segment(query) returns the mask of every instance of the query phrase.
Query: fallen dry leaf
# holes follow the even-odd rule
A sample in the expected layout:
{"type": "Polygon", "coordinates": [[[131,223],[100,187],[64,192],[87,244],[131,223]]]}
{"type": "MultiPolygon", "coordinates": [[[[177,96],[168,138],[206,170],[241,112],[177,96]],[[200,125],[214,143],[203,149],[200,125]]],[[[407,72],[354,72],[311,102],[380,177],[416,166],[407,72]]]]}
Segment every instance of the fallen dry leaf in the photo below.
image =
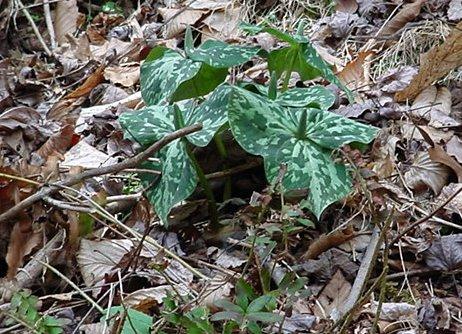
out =
{"type": "Polygon", "coordinates": [[[420,93],[416,97],[411,107],[411,115],[429,121],[429,125],[436,128],[441,127],[456,126],[461,124],[450,116],[451,110],[451,100],[452,102],[451,92],[445,87],[435,88],[437,87],[433,85],[426,88],[420,93]]]}
{"type": "Polygon", "coordinates": [[[434,241],[429,249],[426,250],[423,254],[426,264],[431,268],[440,270],[449,271],[459,269],[462,267],[462,234],[456,234],[452,235],[442,236],[441,238],[434,241]]]}
{"type": "Polygon", "coordinates": [[[339,80],[350,89],[355,91],[366,86],[369,82],[369,78],[366,76],[365,71],[366,67],[365,66],[366,59],[372,55],[373,55],[373,52],[360,52],[357,57],[357,58],[349,62],[338,75],[339,80]]]}
{"type": "Polygon", "coordinates": [[[458,136],[454,135],[446,144],[446,152],[450,155],[454,157],[459,163],[462,163],[462,142],[461,140],[458,136]]]}
{"type": "Polygon", "coordinates": [[[159,8],[158,10],[160,14],[167,23],[165,29],[165,38],[168,39],[172,38],[176,36],[185,30],[188,25],[192,25],[196,23],[202,16],[208,12],[207,10],[201,10],[178,8],[179,9],[165,8],[159,8]]]}
{"type": "Polygon", "coordinates": [[[79,14],[77,4],[77,0],[67,0],[65,1],[59,1],[56,6],[56,9],[54,22],[54,26],[56,37],[58,44],[63,44],[67,42],[66,34],[72,35],[77,28],[77,22],[79,14]]]}
{"type": "Polygon", "coordinates": [[[135,85],[139,81],[140,77],[140,66],[111,66],[104,69],[104,77],[112,83],[115,84],[120,84],[125,87],[131,87],[135,85]]]}
{"type": "Polygon", "coordinates": [[[358,8],[358,4],[356,0],[336,0],[336,4],[335,8],[338,12],[339,11],[347,13],[354,13],[356,12],[358,8]]]}
{"type": "Polygon", "coordinates": [[[65,99],[73,99],[85,96],[89,94],[92,90],[94,88],[104,80],[104,66],[100,66],[85,80],[83,84],[65,96],[65,99]]]}
{"type": "Polygon", "coordinates": [[[17,273],[18,268],[22,266],[24,258],[28,254],[41,243],[42,237],[42,231],[22,230],[22,223],[18,221],[14,226],[11,232],[8,248],[7,254],[5,259],[8,265],[7,279],[12,280],[17,273]]]}
{"type": "Polygon", "coordinates": [[[459,182],[462,182],[462,165],[461,165],[456,161],[438,145],[435,145],[435,146],[428,149],[429,156],[432,161],[441,163],[450,168],[454,171],[458,178],[459,182]]]}
{"type": "Polygon", "coordinates": [[[443,44],[434,47],[428,52],[421,55],[420,68],[418,74],[414,77],[409,86],[395,95],[395,99],[399,102],[404,101],[407,99],[413,99],[425,88],[429,86],[435,81],[443,77],[452,70],[462,65],[462,22],[459,22],[456,27],[455,26],[443,44]]]}
{"type": "Polygon", "coordinates": [[[404,5],[394,17],[389,21],[385,25],[378,35],[380,37],[389,36],[397,32],[405,26],[409,22],[414,20],[420,13],[421,8],[425,0],[418,0],[412,3],[404,5]]]}
{"type": "Polygon", "coordinates": [[[451,0],[449,4],[448,11],[447,10],[448,19],[452,21],[458,21],[462,19],[462,0],[451,0]]]}
{"type": "Polygon", "coordinates": [[[65,158],[61,165],[61,166],[66,167],[71,167],[76,166],[85,168],[89,169],[94,168],[98,168],[111,165],[117,163],[117,159],[111,157],[105,153],[98,150],[84,141],[80,141],[75,145],[65,154],[64,158],[65,158]]]}
{"type": "Polygon", "coordinates": [[[424,190],[429,186],[435,194],[439,194],[441,190],[447,183],[449,177],[450,171],[448,167],[438,162],[435,162],[431,160],[428,152],[421,152],[417,153],[412,165],[409,170],[404,176],[406,182],[410,188],[418,192],[424,190]]]}
{"type": "Polygon", "coordinates": [[[337,271],[329,282],[324,288],[318,298],[319,303],[323,306],[324,310],[327,315],[331,315],[338,311],[347,299],[351,289],[351,285],[344,277],[341,271],[337,269],[337,271]]]}
{"type": "Polygon", "coordinates": [[[173,287],[170,285],[163,285],[151,288],[141,289],[129,294],[129,295],[124,298],[124,304],[128,307],[132,307],[137,308],[137,306],[147,301],[152,300],[160,305],[163,303],[163,299],[167,297],[170,294],[178,294],[178,293],[182,296],[187,296],[189,293],[189,288],[184,285],[180,284],[173,287]]]}

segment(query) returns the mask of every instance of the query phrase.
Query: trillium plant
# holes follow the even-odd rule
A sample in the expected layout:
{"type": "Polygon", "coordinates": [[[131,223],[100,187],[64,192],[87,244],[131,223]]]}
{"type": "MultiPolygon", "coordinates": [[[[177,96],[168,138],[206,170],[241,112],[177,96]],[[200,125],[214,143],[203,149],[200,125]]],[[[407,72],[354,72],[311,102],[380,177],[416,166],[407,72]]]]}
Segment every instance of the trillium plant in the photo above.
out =
{"type": "Polygon", "coordinates": [[[376,128],[353,121],[327,111],[336,98],[331,91],[319,85],[288,89],[291,74],[296,71],[303,81],[322,77],[345,90],[350,99],[352,94],[343,87],[328,65],[322,60],[308,40],[298,33],[293,36],[272,28],[265,28],[245,25],[245,29],[250,33],[267,32],[282,41],[287,46],[268,52],[256,47],[232,45],[210,39],[195,49],[190,29],[186,31],[184,54],[161,46],[153,48],[141,68],[141,92],[147,107],[142,110],[121,114],[120,121],[126,136],[144,146],[148,146],[171,132],[186,126],[199,123],[203,124],[203,129],[184,138],[175,140],[158,153],[158,163],[148,162],[142,167],[161,171],[160,176],[145,173],[141,176],[146,185],[150,185],[148,195],[162,221],[166,224],[170,209],[192,195],[199,181],[208,196],[211,212],[215,210],[213,196],[206,179],[193,153],[193,147],[206,147],[219,131],[229,128],[239,145],[249,153],[263,157],[266,176],[269,183],[277,179],[281,165],[287,166],[282,181],[283,191],[308,190],[305,205],[318,219],[326,207],[346,196],[351,190],[352,182],[346,166],[332,161],[333,151],[351,142],[368,143],[376,136],[376,128]],[[272,78],[267,86],[246,82],[227,82],[229,70],[258,57],[266,61],[272,78]]]}

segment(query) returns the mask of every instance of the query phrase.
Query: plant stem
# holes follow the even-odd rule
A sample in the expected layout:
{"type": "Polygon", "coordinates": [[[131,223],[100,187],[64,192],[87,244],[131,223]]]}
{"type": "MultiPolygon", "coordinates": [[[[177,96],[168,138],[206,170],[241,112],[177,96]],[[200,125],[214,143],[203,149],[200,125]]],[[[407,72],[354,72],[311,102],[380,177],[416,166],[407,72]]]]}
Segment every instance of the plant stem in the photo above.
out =
{"type": "Polygon", "coordinates": [[[216,202],[212,191],[209,183],[205,175],[196,158],[187,144],[186,142],[186,148],[188,155],[191,160],[200,182],[201,186],[202,186],[208,201],[208,206],[211,224],[211,228],[214,230],[219,229],[220,225],[218,221],[218,214],[216,202]]]}
{"type": "MultiPolygon", "coordinates": [[[[214,137],[215,144],[219,153],[220,157],[224,159],[226,162],[226,160],[228,156],[226,148],[222,139],[222,138],[218,132],[214,137]]],[[[223,193],[223,201],[225,201],[231,198],[231,189],[232,185],[230,176],[227,176],[225,181],[225,185],[223,193]]],[[[228,164],[225,162],[223,165],[223,169],[225,170],[228,168],[228,164]]]]}

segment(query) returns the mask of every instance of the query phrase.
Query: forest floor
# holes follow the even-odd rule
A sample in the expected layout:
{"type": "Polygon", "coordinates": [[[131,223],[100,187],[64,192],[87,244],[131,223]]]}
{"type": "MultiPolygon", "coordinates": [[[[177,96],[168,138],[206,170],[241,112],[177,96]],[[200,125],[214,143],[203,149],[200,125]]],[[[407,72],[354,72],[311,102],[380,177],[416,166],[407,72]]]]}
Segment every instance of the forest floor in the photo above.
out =
{"type": "MultiPolygon", "coordinates": [[[[0,1],[0,333],[346,333],[462,333],[462,0],[418,0],[413,2],[368,0],[224,0],[102,1],[72,0],[0,1]],[[318,220],[299,199],[287,197],[279,184],[266,180],[263,159],[245,152],[231,135],[225,142],[229,159],[225,162],[216,141],[194,151],[217,201],[219,229],[211,224],[210,200],[199,185],[188,199],[177,202],[163,223],[158,207],[149,192],[155,183],[146,186],[145,176],[160,177],[156,171],[140,167],[144,151],[123,129],[118,117],[146,105],[141,67],[152,48],[162,46],[183,53],[188,26],[198,44],[215,39],[235,45],[255,46],[268,52],[288,45],[266,31],[248,35],[241,27],[241,22],[267,26],[306,37],[354,98],[349,101],[340,88],[324,79],[303,80],[296,74],[286,79],[289,87],[323,86],[336,96],[329,112],[378,129],[375,139],[366,146],[345,145],[335,152],[336,160],[345,164],[353,177],[350,194],[326,208],[318,220]]],[[[242,76],[248,83],[271,84],[271,73],[258,56],[242,65],[233,67],[227,82],[242,76]]]]}

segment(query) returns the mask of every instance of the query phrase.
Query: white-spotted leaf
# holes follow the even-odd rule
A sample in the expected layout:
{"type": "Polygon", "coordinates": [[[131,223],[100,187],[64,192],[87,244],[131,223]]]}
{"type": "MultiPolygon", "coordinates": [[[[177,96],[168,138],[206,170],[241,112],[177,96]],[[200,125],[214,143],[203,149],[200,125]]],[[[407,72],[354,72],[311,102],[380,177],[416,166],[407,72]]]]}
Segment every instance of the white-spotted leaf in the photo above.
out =
{"type": "Polygon", "coordinates": [[[283,179],[283,186],[285,190],[309,189],[309,194],[307,207],[319,218],[324,209],[329,205],[345,196],[350,192],[351,180],[344,166],[334,163],[331,156],[332,150],[352,142],[369,143],[374,137],[377,132],[375,128],[358,123],[334,114],[316,109],[304,108],[286,108],[266,98],[234,86],[230,96],[228,114],[230,125],[235,138],[244,149],[250,153],[263,156],[265,161],[265,168],[268,180],[273,181],[277,176],[281,164],[287,164],[287,171],[283,179]]]}

